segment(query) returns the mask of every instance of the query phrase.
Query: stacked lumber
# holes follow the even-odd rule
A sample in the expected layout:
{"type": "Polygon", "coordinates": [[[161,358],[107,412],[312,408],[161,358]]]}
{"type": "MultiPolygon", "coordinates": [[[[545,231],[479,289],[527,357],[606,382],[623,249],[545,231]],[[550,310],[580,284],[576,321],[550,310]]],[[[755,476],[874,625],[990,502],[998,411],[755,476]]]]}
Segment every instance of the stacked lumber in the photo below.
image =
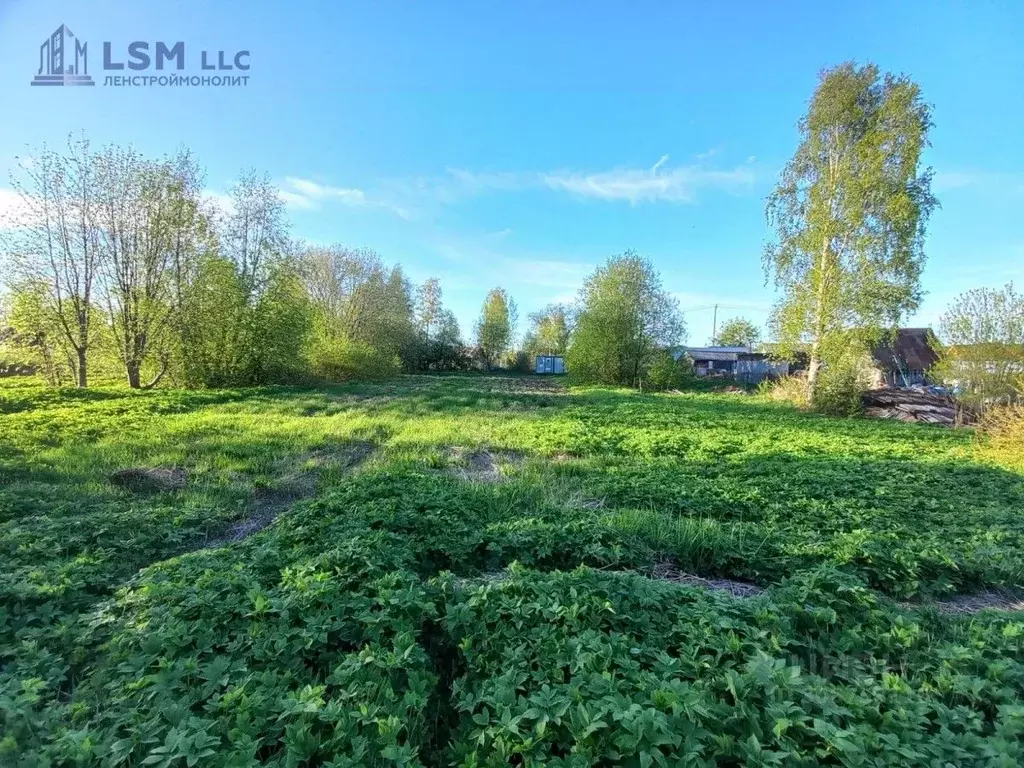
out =
{"type": "Polygon", "coordinates": [[[864,415],[874,418],[894,419],[905,422],[917,422],[943,425],[952,427],[972,423],[974,419],[972,414],[947,395],[931,392],[921,388],[881,388],[863,393],[864,415]]]}

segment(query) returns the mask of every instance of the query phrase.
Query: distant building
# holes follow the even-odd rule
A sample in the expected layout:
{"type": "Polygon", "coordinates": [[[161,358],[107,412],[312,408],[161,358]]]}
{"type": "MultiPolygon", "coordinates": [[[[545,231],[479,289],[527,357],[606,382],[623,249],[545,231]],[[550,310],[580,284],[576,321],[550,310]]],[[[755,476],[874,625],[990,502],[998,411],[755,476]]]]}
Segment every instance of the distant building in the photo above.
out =
{"type": "MultiPolygon", "coordinates": [[[[798,353],[790,360],[773,357],[767,352],[745,347],[710,346],[706,347],[684,347],[676,347],[673,352],[677,360],[686,355],[691,361],[697,376],[727,376],[742,382],[753,384],[765,379],[790,375],[806,368],[806,351],[798,353]]],[[[931,342],[932,332],[927,328],[900,328],[873,347],[868,364],[875,372],[874,387],[886,386],[905,387],[928,383],[928,372],[938,360],[938,355],[931,342]]]]}
{"type": "Polygon", "coordinates": [[[783,360],[772,359],[768,354],[744,346],[740,347],[713,346],[709,347],[685,347],[677,347],[673,352],[677,360],[685,356],[691,360],[696,374],[700,376],[717,375],[728,376],[745,383],[755,384],[766,378],[787,375],[790,371],[790,362],[783,360]]]}
{"type": "Polygon", "coordinates": [[[564,374],[566,371],[564,357],[556,355],[537,355],[535,361],[535,372],[538,374],[564,374]]]}
{"type": "Polygon", "coordinates": [[[933,334],[930,328],[899,328],[872,349],[872,358],[877,374],[876,384],[880,386],[906,387],[928,383],[928,372],[938,360],[938,354],[932,345],[933,334]]]}

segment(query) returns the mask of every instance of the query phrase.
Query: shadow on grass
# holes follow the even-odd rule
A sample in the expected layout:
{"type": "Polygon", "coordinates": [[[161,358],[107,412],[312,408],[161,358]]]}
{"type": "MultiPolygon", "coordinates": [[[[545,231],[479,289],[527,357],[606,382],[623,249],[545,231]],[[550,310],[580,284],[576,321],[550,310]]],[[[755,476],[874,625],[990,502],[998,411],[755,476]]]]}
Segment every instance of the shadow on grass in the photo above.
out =
{"type": "Polygon", "coordinates": [[[318,441],[313,447],[282,439],[277,441],[225,439],[203,446],[200,454],[190,454],[194,462],[165,471],[176,480],[170,486],[126,484],[121,480],[127,473],[143,473],[147,465],[131,468],[115,465],[117,446],[108,446],[109,455],[96,448],[93,462],[68,463],[58,468],[32,463],[2,466],[0,475],[0,605],[11,611],[11,621],[0,622],[0,645],[13,641],[13,635],[33,628],[44,632],[47,621],[72,617],[108,595],[146,566],[207,544],[231,541],[259,529],[287,508],[316,493],[316,480],[322,473],[335,480],[368,457],[370,449],[359,441],[318,441]],[[203,458],[235,456],[248,471],[195,471],[195,465],[203,458]]]}
{"type": "Polygon", "coordinates": [[[0,413],[11,414],[42,408],[59,406],[65,404],[83,404],[108,403],[136,399],[142,399],[157,405],[173,405],[173,412],[183,413],[215,405],[242,400],[250,396],[259,389],[203,390],[132,390],[125,388],[50,388],[37,385],[29,387],[0,387],[0,413]]]}
{"type": "Polygon", "coordinates": [[[894,595],[969,591],[985,586],[1024,588],[1024,477],[998,468],[950,461],[889,460],[854,456],[805,456],[782,454],[734,455],[716,459],[675,458],[641,459],[626,456],[600,460],[579,459],[555,468],[609,508],[653,510],[669,519],[677,517],[714,521],[723,526],[753,525],[770,541],[773,563],[765,563],[765,574],[790,575],[813,564],[828,562],[849,567],[878,589],[894,595]]]}
{"type": "Polygon", "coordinates": [[[0,413],[10,414],[82,404],[98,405],[98,413],[104,413],[103,404],[114,406],[122,402],[145,406],[154,414],[185,414],[212,407],[231,404],[244,404],[247,410],[264,408],[277,413],[308,416],[325,415],[351,408],[392,411],[397,409],[411,413],[433,413],[498,412],[517,407],[527,409],[556,407],[568,400],[566,391],[543,380],[526,377],[507,377],[450,375],[410,376],[376,382],[357,382],[342,384],[275,386],[214,390],[172,390],[132,391],[124,388],[54,389],[38,386],[13,388],[0,386],[0,413]]]}

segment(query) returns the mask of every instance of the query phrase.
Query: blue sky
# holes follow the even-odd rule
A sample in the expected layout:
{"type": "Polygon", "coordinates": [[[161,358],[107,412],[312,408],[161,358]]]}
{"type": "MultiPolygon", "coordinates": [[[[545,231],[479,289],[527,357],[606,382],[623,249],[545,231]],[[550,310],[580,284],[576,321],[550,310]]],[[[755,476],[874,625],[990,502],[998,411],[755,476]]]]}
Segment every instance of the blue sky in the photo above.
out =
{"type": "MultiPolygon", "coordinates": [[[[760,259],[765,238],[764,199],[798,140],[796,127],[821,69],[850,58],[914,76],[934,110],[935,126],[926,160],[937,172],[935,190],[942,204],[929,229],[924,287],[929,296],[913,323],[932,324],[952,296],[969,288],[1024,280],[1024,143],[1020,139],[1024,110],[1024,4],[1017,2],[788,4],[630,2],[265,2],[88,2],[0,0],[0,216],[11,199],[6,179],[26,145],[63,142],[69,131],[83,130],[95,142],[133,143],[147,153],[164,154],[185,143],[205,165],[209,189],[223,192],[243,167],[263,169],[282,187],[295,234],[315,242],[374,247],[388,262],[400,262],[416,282],[435,274],[467,333],[487,289],[500,284],[518,301],[521,316],[553,300],[567,300],[597,263],[630,247],[650,257],[685,310],[720,303],[719,318],[740,314],[763,323],[774,295],[765,285],[760,259]],[[102,87],[102,42],[122,51],[134,40],[185,42],[190,59],[199,50],[251,51],[250,85],[243,88],[102,87]],[[94,88],[30,88],[43,40],[62,22],[88,44],[94,88]]],[[[687,312],[691,343],[705,343],[711,331],[711,310],[687,312]]]]}

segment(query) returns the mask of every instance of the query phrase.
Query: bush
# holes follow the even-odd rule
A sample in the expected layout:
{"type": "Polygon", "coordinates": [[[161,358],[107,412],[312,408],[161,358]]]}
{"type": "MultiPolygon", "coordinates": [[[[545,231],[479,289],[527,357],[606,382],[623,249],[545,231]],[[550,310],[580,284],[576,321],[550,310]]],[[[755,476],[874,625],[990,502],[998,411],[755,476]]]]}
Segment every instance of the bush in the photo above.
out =
{"type": "Polygon", "coordinates": [[[990,408],[985,414],[980,424],[979,447],[982,455],[1012,469],[1024,470],[1024,405],[1007,405],[990,408]]]}
{"type": "Polygon", "coordinates": [[[501,362],[501,367],[508,371],[518,373],[528,373],[532,372],[531,357],[526,351],[518,350],[520,351],[510,351],[505,354],[501,362]]]}
{"type": "Polygon", "coordinates": [[[344,381],[355,378],[362,379],[380,379],[397,375],[401,369],[401,362],[397,355],[388,355],[363,342],[355,342],[340,338],[330,339],[321,338],[313,346],[308,355],[310,367],[315,376],[334,381],[344,381]]]}
{"type": "Polygon", "coordinates": [[[660,390],[677,389],[682,386],[684,378],[689,372],[689,366],[678,360],[668,351],[663,351],[658,353],[650,366],[644,383],[652,390],[660,390]]]}
{"type": "Polygon", "coordinates": [[[298,380],[303,374],[302,350],[312,322],[309,303],[298,275],[287,267],[272,269],[265,289],[249,310],[252,333],[248,354],[251,381],[257,384],[279,383],[298,380]]]}
{"type": "Polygon", "coordinates": [[[789,403],[800,409],[805,409],[809,407],[806,377],[798,375],[791,375],[773,379],[765,379],[758,386],[758,394],[770,400],[789,403]]]}
{"type": "Polygon", "coordinates": [[[861,394],[868,388],[858,368],[852,365],[839,365],[834,367],[822,369],[810,402],[811,408],[817,412],[832,416],[847,417],[856,415],[862,411],[861,394]]]}
{"type": "Polygon", "coordinates": [[[789,403],[801,410],[809,409],[826,415],[846,417],[858,414],[862,409],[861,394],[867,388],[861,376],[855,369],[845,366],[838,368],[821,370],[813,397],[808,396],[806,375],[783,376],[775,380],[764,379],[758,387],[758,394],[770,400],[789,403]]]}
{"type": "Polygon", "coordinates": [[[302,352],[311,323],[308,302],[297,275],[286,267],[279,267],[271,271],[264,289],[258,297],[253,297],[237,267],[225,258],[213,257],[202,261],[194,286],[183,298],[180,336],[172,367],[172,377],[188,387],[226,387],[294,381],[302,376],[302,352]]]}
{"type": "Polygon", "coordinates": [[[873,387],[877,375],[872,358],[861,344],[852,339],[849,345],[822,366],[810,403],[812,410],[827,415],[841,417],[849,417],[857,415],[863,410],[862,394],[873,387]]]}

